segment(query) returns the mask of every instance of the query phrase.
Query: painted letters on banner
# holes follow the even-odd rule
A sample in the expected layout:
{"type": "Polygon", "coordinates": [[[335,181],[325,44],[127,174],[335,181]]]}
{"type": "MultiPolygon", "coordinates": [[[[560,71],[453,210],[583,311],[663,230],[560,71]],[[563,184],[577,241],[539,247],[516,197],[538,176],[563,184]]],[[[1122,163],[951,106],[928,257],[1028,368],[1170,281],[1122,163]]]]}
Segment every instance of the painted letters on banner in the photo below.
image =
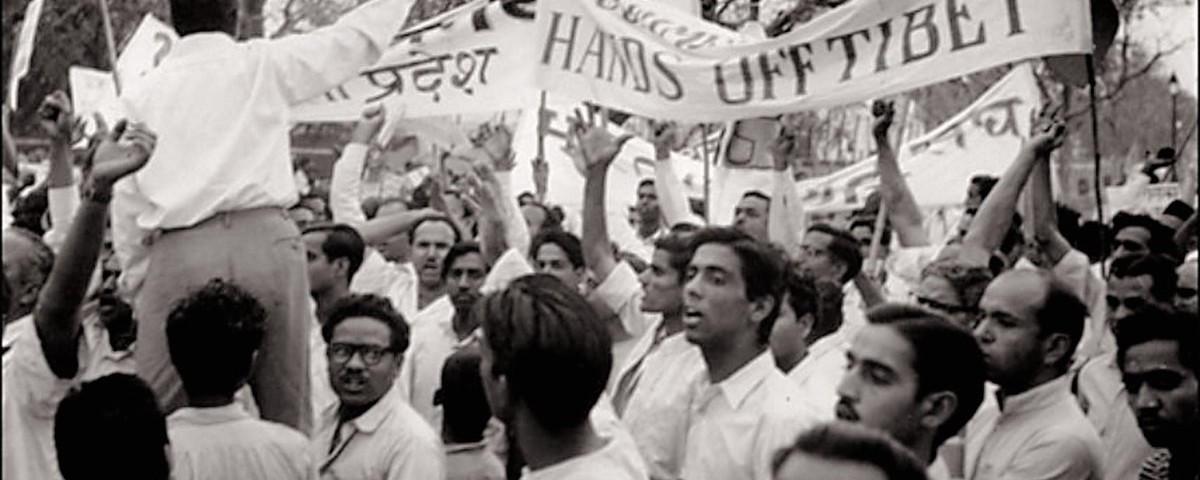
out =
{"type": "Polygon", "coordinates": [[[520,108],[536,100],[533,79],[532,59],[535,54],[533,12],[526,2],[490,2],[478,0],[400,32],[379,62],[350,81],[293,111],[293,121],[352,121],[358,119],[365,104],[379,102],[395,105],[407,117],[449,115],[471,112],[508,110],[520,108]]]}
{"type": "Polygon", "coordinates": [[[1084,0],[861,0],[832,11],[783,36],[767,40],[753,40],[678,11],[656,5],[655,0],[560,0],[538,3],[537,78],[542,88],[648,117],[690,121],[721,121],[830,107],[898,93],[994,66],[1044,56],[1087,52],[1092,45],[1088,2],[1084,0]]]}
{"type": "MultiPolygon", "coordinates": [[[[965,188],[972,176],[983,174],[1000,176],[1017,156],[1030,131],[1034,112],[1041,102],[1041,96],[1030,66],[1026,64],[1016,67],[964,110],[926,134],[906,144],[897,152],[899,165],[918,205],[924,209],[959,205],[966,196],[965,188]]],[[[820,214],[851,211],[864,205],[867,196],[879,186],[876,156],[872,156],[855,164],[827,175],[798,182],[796,186],[803,208],[807,213],[820,214]]],[[[744,192],[754,190],[772,193],[771,172],[719,167],[714,170],[713,205],[734,205],[744,192]]],[[[711,220],[718,225],[732,222],[732,207],[713,210],[711,220]]]]}

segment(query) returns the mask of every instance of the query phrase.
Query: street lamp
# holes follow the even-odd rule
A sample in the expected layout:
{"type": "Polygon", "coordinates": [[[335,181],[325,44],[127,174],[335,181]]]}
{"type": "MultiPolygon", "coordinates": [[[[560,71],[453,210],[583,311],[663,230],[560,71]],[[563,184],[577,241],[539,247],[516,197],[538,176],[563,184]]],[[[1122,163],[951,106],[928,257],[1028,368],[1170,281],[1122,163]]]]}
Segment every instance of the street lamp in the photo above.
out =
{"type": "Polygon", "coordinates": [[[1171,137],[1170,144],[1174,152],[1176,146],[1177,124],[1177,99],[1180,92],[1179,80],[1173,72],[1168,83],[1168,90],[1171,97],[1172,110],[1171,125],[1171,137]]]}

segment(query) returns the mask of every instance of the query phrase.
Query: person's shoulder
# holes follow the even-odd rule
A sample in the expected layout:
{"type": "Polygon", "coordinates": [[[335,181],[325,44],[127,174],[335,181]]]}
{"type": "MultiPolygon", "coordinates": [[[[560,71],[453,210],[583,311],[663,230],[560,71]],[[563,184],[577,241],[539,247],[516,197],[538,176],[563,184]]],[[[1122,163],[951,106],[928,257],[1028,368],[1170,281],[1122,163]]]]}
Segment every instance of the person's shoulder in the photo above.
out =
{"type": "Polygon", "coordinates": [[[419,414],[406,400],[396,398],[392,407],[392,413],[382,427],[388,430],[392,436],[403,443],[419,447],[429,447],[442,452],[442,443],[439,436],[435,432],[426,419],[419,414]]]}
{"type": "Polygon", "coordinates": [[[263,432],[263,438],[269,439],[273,443],[286,447],[290,447],[304,451],[308,448],[309,440],[303,433],[289,426],[279,423],[263,420],[251,418],[249,420],[255,427],[263,432]]]}

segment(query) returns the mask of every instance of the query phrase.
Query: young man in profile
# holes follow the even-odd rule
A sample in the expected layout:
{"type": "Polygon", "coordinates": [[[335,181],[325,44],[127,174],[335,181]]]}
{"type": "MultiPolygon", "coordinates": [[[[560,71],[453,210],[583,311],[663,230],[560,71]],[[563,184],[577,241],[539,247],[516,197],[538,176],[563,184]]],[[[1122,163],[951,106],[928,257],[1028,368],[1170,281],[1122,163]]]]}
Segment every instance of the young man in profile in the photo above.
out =
{"type": "Polygon", "coordinates": [[[1099,479],[1103,464],[1101,443],[1097,434],[1070,393],[1070,377],[1067,373],[1082,334],[1087,308],[1071,290],[1048,271],[1018,269],[1001,274],[987,287],[980,304],[984,317],[973,332],[983,352],[988,380],[999,386],[995,401],[986,403],[967,427],[965,461],[967,478],[975,480],[1002,478],[1083,480],[1099,479]]]}
{"type": "Polygon", "coordinates": [[[953,323],[950,319],[924,308],[899,304],[885,304],[867,311],[868,325],[858,332],[847,353],[849,366],[838,388],[837,417],[844,421],[859,423],[885,432],[902,444],[928,466],[934,478],[950,478],[943,463],[935,463],[939,447],[961,430],[974,415],[983,399],[985,378],[983,355],[971,334],[953,323]]]}
{"type": "Polygon", "coordinates": [[[504,422],[527,464],[527,472],[521,477],[529,480],[548,479],[563,480],[600,478],[616,480],[647,479],[646,467],[632,440],[619,429],[606,436],[599,431],[589,416],[606,385],[612,362],[611,340],[605,325],[593,308],[574,288],[547,274],[535,274],[516,279],[506,290],[486,296],[472,310],[480,325],[479,336],[482,356],[480,370],[488,400],[494,416],[504,422]]]}

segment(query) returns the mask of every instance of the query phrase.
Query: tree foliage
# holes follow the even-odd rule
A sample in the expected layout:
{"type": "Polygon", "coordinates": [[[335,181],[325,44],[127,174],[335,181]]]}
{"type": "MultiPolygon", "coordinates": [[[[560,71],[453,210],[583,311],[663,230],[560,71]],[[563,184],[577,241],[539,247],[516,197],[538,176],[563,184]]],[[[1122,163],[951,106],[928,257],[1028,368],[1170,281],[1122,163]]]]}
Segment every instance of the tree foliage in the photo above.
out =
{"type": "MultiPolygon", "coordinates": [[[[69,90],[67,69],[73,65],[107,70],[111,69],[98,0],[55,1],[46,0],[35,40],[29,72],[20,84],[17,109],[13,118],[14,134],[18,136],[41,135],[34,115],[42,98],[57,89],[69,90]]],[[[169,20],[167,0],[109,0],[114,36],[120,48],[127,41],[145,13],[151,12],[164,21],[169,20]]],[[[3,84],[8,88],[12,52],[28,0],[5,0],[0,11],[0,26],[3,30],[3,84]]]]}

